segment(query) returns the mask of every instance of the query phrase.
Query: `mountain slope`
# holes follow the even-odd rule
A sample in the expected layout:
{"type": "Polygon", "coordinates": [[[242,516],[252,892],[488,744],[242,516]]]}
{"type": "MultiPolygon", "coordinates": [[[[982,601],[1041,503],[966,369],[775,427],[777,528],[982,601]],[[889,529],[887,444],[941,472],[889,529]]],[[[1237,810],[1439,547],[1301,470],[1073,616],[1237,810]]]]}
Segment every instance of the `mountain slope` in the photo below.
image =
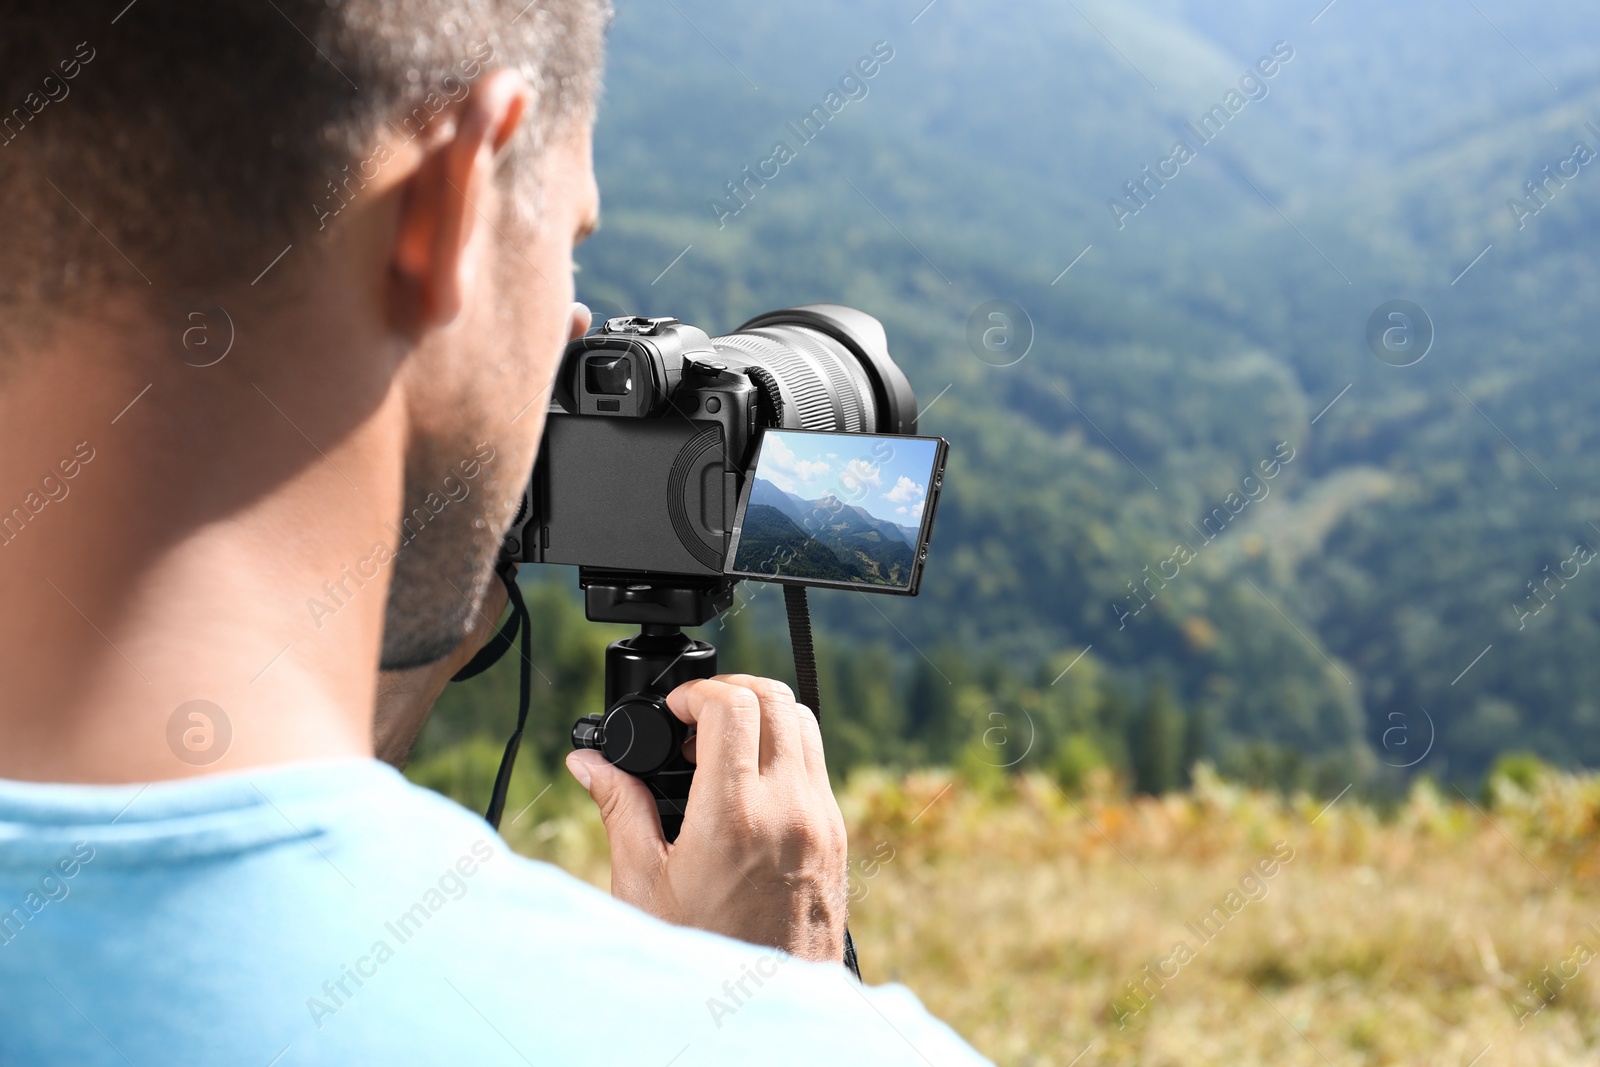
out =
{"type": "Polygon", "coordinates": [[[1600,663],[1585,651],[1600,633],[1600,583],[1563,564],[1600,521],[1600,388],[1591,340],[1600,328],[1600,163],[1547,186],[1537,214],[1518,222],[1506,204],[1567,159],[1600,113],[1600,10],[1568,1],[1527,19],[1507,0],[1280,4],[1269,0],[983,4],[945,0],[927,9],[826,0],[798,9],[697,0],[673,6],[622,2],[596,147],[607,224],[581,254],[580,296],[620,310],[675,315],[718,332],[763,309],[835,299],[878,314],[924,405],[923,428],[953,442],[923,593],[916,601],[816,597],[823,628],[890,645],[917,662],[942,644],[996,652],[1022,672],[1083,646],[1135,688],[1160,678],[1215,729],[1218,750],[1260,739],[1310,752],[1346,749],[1398,767],[1411,759],[1386,750],[1395,723],[1426,713],[1441,725],[1423,768],[1468,775],[1505,747],[1530,747],[1555,760],[1600,764],[1600,663]],[[1294,50],[1266,86],[1132,215],[1118,220],[1107,206],[1150,167],[1279,40],[1294,50]],[[894,49],[864,90],[727,218],[710,206],[772,147],[879,40],[894,49]],[[1394,298],[1420,303],[1436,331],[1428,358],[1401,368],[1376,358],[1365,337],[1370,316],[1394,298]],[[1021,305],[1033,339],[1025,359],[1003,368],[970,345],[969,317],[992,298],[1021,305]],[[1174,555],[1220,507],[1227,527],[1184,565],[1174,555]]]}

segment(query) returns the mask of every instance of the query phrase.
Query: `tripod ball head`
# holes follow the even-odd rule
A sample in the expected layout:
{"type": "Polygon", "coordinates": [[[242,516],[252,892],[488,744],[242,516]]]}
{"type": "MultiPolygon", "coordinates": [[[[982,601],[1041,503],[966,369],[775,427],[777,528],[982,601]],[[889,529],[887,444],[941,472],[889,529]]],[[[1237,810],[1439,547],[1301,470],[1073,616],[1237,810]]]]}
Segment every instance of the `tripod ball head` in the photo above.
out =
{"type": "Polygon", "coordinates": [[[625,696],[603,714],[584,716],[575,723],[572,732],[572,742],[575,749],[584,748],[600,751],[610,763],[636,776],[651,775],[667,766],[681,751],[684,743],[690,735],[690,728],[673,714],[661,696],[648,693],[636,693],[625,696]]]}

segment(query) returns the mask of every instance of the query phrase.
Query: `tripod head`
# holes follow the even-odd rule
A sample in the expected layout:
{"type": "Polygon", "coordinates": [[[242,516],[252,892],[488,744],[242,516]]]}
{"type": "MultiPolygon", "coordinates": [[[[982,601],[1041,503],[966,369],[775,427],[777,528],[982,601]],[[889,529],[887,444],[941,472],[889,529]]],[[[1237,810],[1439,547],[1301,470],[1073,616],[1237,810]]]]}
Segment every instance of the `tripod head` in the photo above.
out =
{"type": "Polygon", "coordinates": [[[654,796],[666,839],[673,842],[680,831],[695,766],[681,752],[693,729],[670,712],[664,697],[684,681],[716,674],[716,648],[682,633],[681,627],[705,624],[731,605],[735,579],[611,572],[580,568],[589,621],[639,624],[641,633],[609,644],[605,661],[605,711],[581,717],[572,728],[573,747],[600,750],[611,763],[643,780],[654,796]]]}
{"type": "Polygon", "coordinates": [[[594,622],[683,627],[703,625],[731,606],[735,579],[725,577],[607,571],[594,568],[579,567],[579,583],[585,594],[586,617],[594,622]]]}

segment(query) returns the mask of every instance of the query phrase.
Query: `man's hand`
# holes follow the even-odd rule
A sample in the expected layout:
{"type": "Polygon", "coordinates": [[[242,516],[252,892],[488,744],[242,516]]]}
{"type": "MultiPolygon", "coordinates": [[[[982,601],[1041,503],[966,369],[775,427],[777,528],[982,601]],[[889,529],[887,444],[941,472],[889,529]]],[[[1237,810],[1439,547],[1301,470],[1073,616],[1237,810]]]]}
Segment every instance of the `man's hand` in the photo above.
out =
{"type": "Polygon", "coordinates": [[[374,749],[377,758],[398,767],[403,765],[427,716],[453,675],[469,662],[494,634],[497,622],[508,601],[506,589],[498,577],[494,577],[466,637],[453,653],[436,663],[408,670],[379,672],[374,723],[374,749]]]}
{"type": "Polygon", "coordinates": [[[599,806],[610,844],[613,895],[667,921],[698,927],[814,960],[841,961],[847,905],[847,840],[842,816],[829,784],[818,722],[783,683],[744,674],[686,682],[666,698],[677,718],[698,727],[692,746],[697,766],[681,833],[674,843],[664,841],[654,800],[643,782],[608,763],[598,751],[580,750],[567,756],[567,766],[599,806]]]}

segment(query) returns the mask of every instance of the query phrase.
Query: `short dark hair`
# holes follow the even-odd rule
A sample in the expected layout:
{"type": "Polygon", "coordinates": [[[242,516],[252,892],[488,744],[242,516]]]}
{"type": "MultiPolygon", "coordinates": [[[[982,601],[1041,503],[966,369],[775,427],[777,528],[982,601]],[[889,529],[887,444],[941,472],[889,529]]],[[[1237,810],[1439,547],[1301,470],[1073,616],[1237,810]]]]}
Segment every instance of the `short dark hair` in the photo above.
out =
{"type": "Polygon", "coordinates": [[[0,316],[132,284],[188,289],[250,280],[283,246],[314,232],[375,173],[374,146],[413,138],[448,100],[460,99],[482,72],[499,67],[521,68],[535,100],[504,169],[530,173],[545,142],[568,120],[591,117],[600,81],[604,32],[611,16],[607,0],[112,0],[83,6],[52,0],[10,0],[0,16],[0,202],[7,208],[0,254],[0,316]]]}

